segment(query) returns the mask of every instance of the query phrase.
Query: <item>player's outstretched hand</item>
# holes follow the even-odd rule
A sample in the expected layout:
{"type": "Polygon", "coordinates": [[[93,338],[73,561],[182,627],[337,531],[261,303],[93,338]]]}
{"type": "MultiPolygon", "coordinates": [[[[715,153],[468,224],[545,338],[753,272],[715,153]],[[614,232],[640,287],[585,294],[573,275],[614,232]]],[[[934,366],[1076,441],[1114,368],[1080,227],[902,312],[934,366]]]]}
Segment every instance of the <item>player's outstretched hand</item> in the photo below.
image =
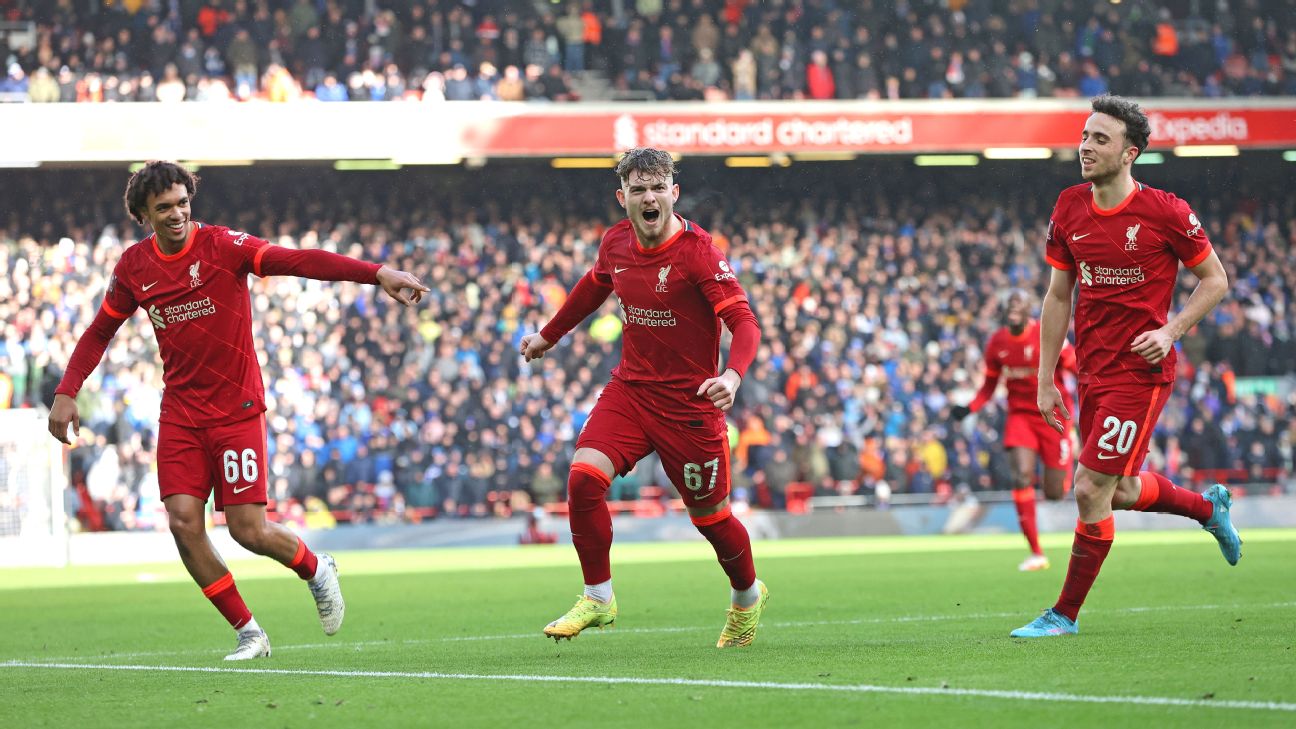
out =
{"type": "Polygon", "coordinates": [[[79,435],[80,422],[79,411],[75,399],[67,395],[61,394],[56,394],[48,419],[48,430],[58,440],[68,445],[72,444],[68,436],[68,427],[71,423],[73,436],[79,435]]]}
{"type": "Polygon", "coordinates": [[[1056,385],[1051,382],[1046,383],[1041,382],[1037,394],[1037,405],[1042,415],[1050,427],[1061,434],[1065,432],[1061,420],[1069,420],[1071,416],[1067,409],[1063,398],[1056,385]]]}
{"type": "Polygon", "coordinates": [[[716,377],[708,379],[702,382],[697,392],[697,396],[709,399],[713,405],[722,411],[728,411],[734,404],[736,397],[736,393],[741,382],[740,376],[733,369],[726,369],[724,373],[716,377]]]}
{"type": "Polygon", "coordinates": [[[390,297],[404,305],[409,306],[419,302],[423,294],[430,290],[417,277],[407,272],[394,269],[384,265],[377,272],[377,282],[390,297]],[[411,291],[408,295],[404,293],[407,289],[411,291]]]}
{"type": "Polygon", "coordinates": [[[524,336],[520,343],[520,354],[525,358],[526,363],[536,359],[543,358],[546,352],[554,346],[554,344],[546,340],[538,333],[533,333],[524,336]]]}
{"type": "Polygon", "coordinates": [[[955,405],[950,407],[949,411],[949,415],[952,420],[961,421],[971,414],[971,408],[965,405],[955,405]]]}
{"type": "Polygon", "coordinates": [[[1162,329],[1158,329],[1140,334],[1133,341],[1131,345],[1131,351],[1141,356],[1151,364],[1158,364],[1165,358],[1173,347],[1174,343],[1173,337],[1162,329]]]}

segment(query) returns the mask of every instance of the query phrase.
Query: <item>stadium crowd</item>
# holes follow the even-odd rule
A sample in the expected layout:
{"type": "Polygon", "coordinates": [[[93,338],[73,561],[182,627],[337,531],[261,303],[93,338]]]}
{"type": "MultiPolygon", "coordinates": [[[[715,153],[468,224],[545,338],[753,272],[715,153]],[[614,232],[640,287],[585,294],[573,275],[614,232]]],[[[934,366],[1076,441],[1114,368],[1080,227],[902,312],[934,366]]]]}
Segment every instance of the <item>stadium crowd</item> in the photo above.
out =
{"type": "MultiPolygon", "coordinates": [[[[517,357],[517,340],[542,326],[592,261],[603,229],[618,216],[605,180],[532,171],[487,193],[452,175],[378,175],[359,188],[329,173],[214,171],[199,192],[194,217],[254,232],[283,245],[325,248],[413,270],[433,289],[421,306],[404,311],[367,287],[270,277],[252,286],[270,412],[272,495],[288,513],[340,511],[357,520],[432,514],[479,516],[562,500],[575,437],[619,354],[620,319],[613,298],[535,369],[517,357]],[[536,175],[546,176],[551,195],[535,196],[536,175]]],[[[991,490],[1011,482],[999,437],[1002,413],[996,404],[960,425],[948,421],[948,405],[969,400],[981,378],[981,347],[999,323],[998,296],[1012,285],[1040,292],[1046,279],[1041,242],[1051,203],[1004,174],[980,188],[954,176],[928,175],[899,190],[885,180],[904,173],[877,164],[871,173],[837,179],[794,167],[776,176],[741,177],[722,171],[683,180],[682,212],[713,231],[753,301],[765,338],[730,417],[737,499],[774,509],[782,506],[790,483],[807,483],[817,494],[942,494],[954,489],[991,490]]],[[[1200,183],[1182,192],[1194,199],[1235,285],[1224,304],[1181,342],[1182,371],[1153,443],[1152,460],[1172,477],[1196,484],[1203,469],[1236,469],[1239,482],[1282,482],[1293,474],[1296,396],[1280,396],[1268,377],[1296,375],[1296,273],[1288,263],[1296,237],[1296,193],[1217,179],[1206,196],[1200,183]]],[[[73,346],[102,298],[108,275],[124,247],[142,234],[103,191],[122,184],[114,172],[45,173],[4,178],[13,200],[31,200],[41,214],[9,209],[0,220],[0,407],[48,404],[73,346]]],[[[72,451],[74,477],[105,510],[109,526],[150,528],[160,525],[153,447],[162,377],[147,319],[136,315],[120,331],[80,397],[83,446],[72,451]]],[[[668,483],[652,458],[613,484],[612,499],[634,499],[643,487],[668,483]]],[[[1181,306],[1192,286],[1186,273],[1176,297],[1181,306]]]]}
{"type": "Polygon", "coordinates": [[[886,99],[982,97],[1090,97],[1106,91],[1133,96],[1246,96],[1296,93],[1296,10],[1292,4],[1242,0],[1184,4],[1136,0],[1120,3],[1063,0],[919,0],[908,2],[813,0],[575,0],[544,2],[405,0],[181,0],[165,3],[134,0],[76,3],[66,0],[0,0],[0,72],[0,99],[41,102],[289,100],[571,100],[579,98],[571,75],[595,69],[621,99],[886,99]]]}

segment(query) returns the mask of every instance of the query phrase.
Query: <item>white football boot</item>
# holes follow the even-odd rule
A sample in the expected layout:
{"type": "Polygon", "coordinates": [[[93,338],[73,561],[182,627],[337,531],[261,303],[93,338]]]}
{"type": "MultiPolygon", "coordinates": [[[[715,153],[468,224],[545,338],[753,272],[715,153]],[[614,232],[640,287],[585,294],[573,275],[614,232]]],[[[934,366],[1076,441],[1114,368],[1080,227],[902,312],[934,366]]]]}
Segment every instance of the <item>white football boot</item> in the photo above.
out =
{"type": "Polygon", "coordinates": [[[324,553],[317,554],[318,566],[315,577],[308,581],[308,586],[315,601],[320,621],[326,635],[332,635],[338,632],[343,622],[345,605],[340,588],[335,560],[331,555],[324,553]]]}
{"type": "Polygon", "coordinates": [[[248,660],[263,657],[269,657],[271,653],[270,643],[264,630],[254,630],[242,631],[238,632],[238,646],[234,652],[225,656],[225,661],[235,661],[248,660]]]}

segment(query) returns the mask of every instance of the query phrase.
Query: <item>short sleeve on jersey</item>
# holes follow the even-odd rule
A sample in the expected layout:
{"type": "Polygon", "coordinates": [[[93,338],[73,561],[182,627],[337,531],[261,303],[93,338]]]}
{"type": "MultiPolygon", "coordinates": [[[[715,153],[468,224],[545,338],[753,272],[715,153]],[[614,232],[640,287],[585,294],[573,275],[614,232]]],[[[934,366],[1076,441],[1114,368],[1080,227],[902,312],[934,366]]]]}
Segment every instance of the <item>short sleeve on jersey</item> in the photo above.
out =
{"type": "Polygon", "coordinates": [[[1002,362],[999,356],[1000,342],[999,334],[992,335],[986,346],[986,350],[984,354],[984,368],[987,375],[996,378],[1000,376],[1002,372],[1002,362]]]}
{"type": "Polygon", "coordinates": [[[717,314],[732,305],[747,300],[747,296],[738,281],[735,272],[722,253],[707,236],[689,260],[690,274],[717,314]]]}
{"type": "Polygon", "coordinates": [[[613,235],[616,228],[612,227],[606,232],[600,243],[591,272],[595,280],[599,283],[605,285],[611,285],[613,280],[612,276],[613,272],[606,259],[605,254],[609,238],[613,235]]]}
{"type": "Polygon", "coordinates": [[[123,256],[117,263],[109,280],[102,306],[105,313],[117,319],[128,319],[139,305],[128,285],[123,281],[123,277],[126,273],[124,263],[127,257],[123,256]]]}
{"type": "Polygon", "coordinates": [[[1175,254],[1186,267],[1191,268],[1200,264],[1211,254],[1212,246],[1201,222],[1187,203],[1178,197],[1169,195],[1168,219],[1164,221],[1168,243],[1175,254]]]}
{"type": "Polygon", "coordinates": [[[219,255],[231,269],[241,275],[252,273],[261,277],[260,264],[267,248],[271,245],[268,241],[241,231],[220,228],[215,231],[215,246],[219,255]]]}
{"type": "Polygon", "coordinates": [[[1075,262],[1066,241],[1066,232],[1057,222],[1060,216],[1060,211],[1063,205],[1063,198],[1059,197],[1052,216],[1050,220],[1046,237],[1046,260],[1049,265],[1059,270],[1070,271],[1075,269],[1075,262]]]}

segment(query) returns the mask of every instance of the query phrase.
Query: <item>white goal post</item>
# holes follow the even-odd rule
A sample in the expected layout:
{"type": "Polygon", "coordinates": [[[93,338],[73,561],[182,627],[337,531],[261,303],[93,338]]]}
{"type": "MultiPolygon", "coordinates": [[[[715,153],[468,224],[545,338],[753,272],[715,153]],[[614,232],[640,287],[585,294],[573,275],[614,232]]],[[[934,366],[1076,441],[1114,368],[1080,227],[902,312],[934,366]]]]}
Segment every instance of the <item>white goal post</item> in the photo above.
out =
{"type": "Polygon", "coordinates": [[[47,412],[43,409],[0,410],[0,567],[21,566],[66,566],[69,555],[65,493],[68,488],[64,447],[50,435],[47,429],[47,412]]]}

